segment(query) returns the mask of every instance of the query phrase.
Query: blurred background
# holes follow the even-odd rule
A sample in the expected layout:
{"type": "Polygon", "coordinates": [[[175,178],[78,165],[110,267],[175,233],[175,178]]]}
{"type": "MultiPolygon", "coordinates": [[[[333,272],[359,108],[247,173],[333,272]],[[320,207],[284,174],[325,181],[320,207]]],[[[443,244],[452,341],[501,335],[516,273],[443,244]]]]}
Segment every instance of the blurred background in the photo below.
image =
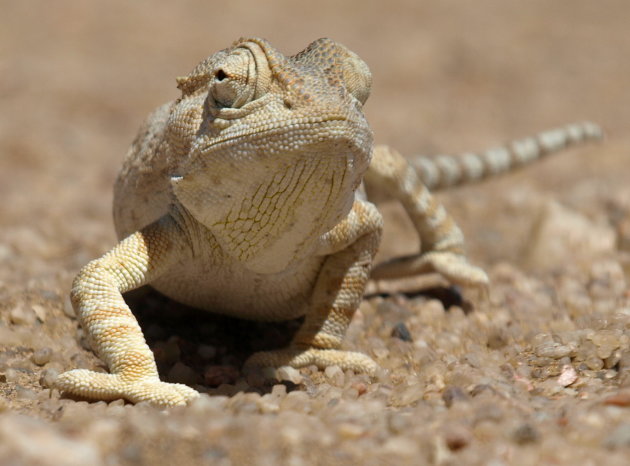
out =
{"type": "MultiPolygon", "coordinates": [[[[202,456],[213,465],[254,455],[261,464],[277,464],[286,452],[293,465],[324,457],[361,464],[406,457],[443,464],[585,464],[628,464],[627,391],[600,404],[601,396],[628,384],[628,353],[613,352],[627,335],[630,264],[630,8],[629,0],[328,0],[298,1],[0,0],[0,464],[27,454],[42,459],[38,464],[94,464],[101,452],[106,464],[189,464],[202,456]],[[439,197],[464,231],[471,260],[487,270],[492,280],[491,307],[465,316],[462,308],[444,312],[438,300],[392,298],[365,300],[345,339],[350,348],[377,348],[385,367],[393,367],[391,380],[372,385],[364,403],[356,386],[326,378],[331,385],[310,401],[312,384],[288,397],[280,390],[260,416],[250,398],[214,399],[192,410],[163,413],[123,408],[122,403],[75,403],[47,390],[57,374],[67,369],[100,367],[76,321],[68,296],[72,279],[81,267],[116,244],[111,216],[112,186],[123,158],[143,119],[156,107],[179,96],[174,78],[185,75],[201,60],[243,36],[263,36],[285,54],[297,53],[318,37],[332,37],[360,55],[373,71],[373,88],[365,110],[378,142],[392,145],[406,155],[452,153],[482,149],[568,123],[587,119],[600,123],[608,135],[603,142],[585,145],[498,179],[444,193],[439,197]],[[539,358],[538,348],[558,348],[557,333],[568,346],[587,334],[573,365],[580,371],[579,387],[558,385],[562,359],[539,358]],[[414,337],[413,349],[391,331],[401,326],[414,337]],[[276,402],[287,416],[269,416],[276,402]],[[448,457],[447,447],[463,451],[448,457]]],[[[171,381],[195,381],[241,391],[242,385],[232,385],[249,345],[285,337],[288,333],[213,321],[151,295],[140,296],[138,307],[158,360],[171,381]],[[211,353],[198,359],[197,340],[211,353]]],[[[417,250],[417,240],[400,208],[393,204],[381,206],[387,219],[381,257],[417,250]]]]}
{"type": "MultiPolygon", "coordinates": [[[[599,184],[627,183],[630,109],[630,3],[622,0],[527,0],[443,0],[333,1],[301,2],[281,0],[263,2],[182,0],[177,2],[112,0],[105,2],[25,0],[0,2],[0,259],[11,266],[0,271],[0,280],[7,285],[37,279],[67,282],[81,265],[110,247],[114,241],[111,213],[112,184],[121,161],[143,118],[155,107],[178,96],[174,77],[187,74],[197,62],[242,36],[264,36],[286,54],[295,54],[316,38],[327,36],[346,44],[369,64],[375,79],[366,112],[378,142],[393,145],[407,155],[475,150],[576,120],[590,119],[601,123],[609,136],[604,145],[580,154],[571,153],[492,184],[487,192],[482,187],[445,196],[445,201],[464,226],[485,223],[483,218],[466,215],[463,198],[491,202],[512,186],[531,185],[560,193],[578,180],[597,179],[599,184]]],[[[480,245],[492,243],[492,235],[471,241],[472,255],[483,256],[480,245]]],[[[490,222],[494,213],[491,207],[485,210],[490,222]]]]}

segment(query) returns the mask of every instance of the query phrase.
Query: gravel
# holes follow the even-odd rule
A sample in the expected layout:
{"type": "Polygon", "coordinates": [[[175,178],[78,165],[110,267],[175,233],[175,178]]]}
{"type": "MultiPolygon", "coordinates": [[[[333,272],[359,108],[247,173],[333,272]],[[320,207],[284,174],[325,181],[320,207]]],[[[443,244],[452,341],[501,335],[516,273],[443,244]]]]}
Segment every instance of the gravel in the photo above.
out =
{"type": "Polygon", "coordinates": [[[36,350],[32,355],[31,359],[35,364],[39,366],[43,366],[48,363],[51,359],[53,352],[51,348],[47,347],[36,350]]]}
{"type": "MultiPolygon", "coordinates": [[[[270,464],[309,465],[593,464],[626,465],[630,456],[630,195],[629,134],[627,4],[603,8],[588,1],[526,2],[517,10],[500,2],[375,2],[291,4],[244,5],[238,1],[224,3],[220,11],[211,3],[194,1],[184,10],[178,3],[156,2],[149,13],[146,2],[113,1],[79,8],[70,0],[59,0],[52,10],[42,1],[9,3],[0,21],[4,54],[0,96],[4,117],[0,123],[0,463],[12,465],[270,464]],[[432,277],[372,285],[344,340],[345,348],[370,354],[382,368],[374,379],[335,367],[242,372],[243,361],[253,352],[286,345],[300,322],[265,324],[239,321],[191,310],[146,289],[126,295],[155,354],[162,379],[190,384],[203,394],[189,406],[163,410],[146,405],[63,398],[52,386],[57,375],[74,367],[105,371],[80,329],[68,296],[77,269],[115,244],[111,220],[111,187],[122,157],[139,123],[151,108],[176,95],[171,78],[186,72],[199,58],[241,36],[259,31],[291,53],[323,33],[344,41],[368,61],[374,73],[373,94],[366,108],[378,142],[391,143],[406,153],[476,149],[577,118],[592,117],[605,125],[607,140],[485,184],[438,195],[465,233],[471,259],[488,271],[492,283],[488,296],[465,288],[435,288],[419,294],[420,284],[445,285],[432,277]]],[[[382,204],[386,225],[382,259],[416,250],[417,239],[397,206],[382,204]]]]}

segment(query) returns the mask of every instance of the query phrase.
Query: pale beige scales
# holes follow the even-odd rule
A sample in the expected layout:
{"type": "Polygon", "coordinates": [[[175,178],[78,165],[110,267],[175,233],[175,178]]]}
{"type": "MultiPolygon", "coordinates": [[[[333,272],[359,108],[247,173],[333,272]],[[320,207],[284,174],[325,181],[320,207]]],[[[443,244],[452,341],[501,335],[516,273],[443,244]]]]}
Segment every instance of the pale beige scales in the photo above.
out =
{"type": "Polygon", "coordinates": [[[148,283],[169,297],[192,306],[249,319],[282,320],[305,316],[304,322],[288,348],[253,354],[246,366],[330,366],[373,374],[378,366],[368,355],[340,350],[347,327],[362,298],[381,236],[382,218],[363,190],[401,201],[417,230],[422,244],[419,254],[378,265],[371,274],[380,279],[437,271],[452,283],[483,288],[489,283],[485,272],[466,261],[462,232],[429,190],[449,187],[508,170],[566,146],[601,136],[598,127],[588,123],[571,125],[485,152],[454,157],[419,158],[409,162],[390,148],[372,145],[372,133],[361,110],[370,92],[371,76],[367,65],[354,53],[329,39],[318,39],[297,55],[287,58],[262,39],[243,39],[203,61],[186,77],[177,79],[182,98],[158,108],[145,122],[127,156],[115,186],[114,219],[121,242],[112,251],[84,266],[73,283],[71,299],[93,348],[109,367],[109,374],[78,369],[61,374],[55,385],[66,393],[104,400],[119,398],[165,405],[184,404],[199,395],[192,387],[160,381],[152,353],[136,320],[121,294],[148,283]]]}

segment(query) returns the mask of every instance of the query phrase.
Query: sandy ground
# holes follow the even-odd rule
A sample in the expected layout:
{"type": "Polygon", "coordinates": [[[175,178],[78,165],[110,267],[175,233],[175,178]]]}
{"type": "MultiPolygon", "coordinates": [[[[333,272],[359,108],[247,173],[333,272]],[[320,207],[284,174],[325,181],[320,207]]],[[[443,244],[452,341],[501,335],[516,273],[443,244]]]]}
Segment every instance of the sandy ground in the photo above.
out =
{"type": "MultiPolygon", "coordinates": [[[[153,2],[0,1],[0,464],[125,464],[630,464],[630,295],[627,283],[630,272],[630,60],[629,3],[621,0],[439,1],[387,1],[153,2]],[[406,154],[471,151],[572,121],[592,119],[606,128],[606,141],[567,152],[513,175],[440,195],[465,231],[472,260],[486,268],[493,282],[489,302],[482,306],[474,294],[449,290],[428,294],[376,294],[366,299],[350,329],[345,345],[371,354],[386,370],[374,381],[333,368],[321,373],[311,368],[287,375],[293,382],[253,388],[240,372],[240,365],[251,351],[282,342],[296,325],[264,326],[205,315],[145,291],[130,297],[166,379],[187,382],[210,394],[191,406],[162,412],[151,407],[65,399],[49,387],[57,373],[75,367],[98,368],[101,364],[86,346],[67,297],[71,280],[82,265],[106,251],[116,242],[111,220],[112,183],[123,156],[145,114],[158,105],[177,96],[173,78],[187,73],[200,59],[242,36],[264,36],[286,53],[295,53],[317,37],[329,36],[351,47],[370,65],[375,81],[366,109],[378,142],[391,144],[406,154]]],[[[387,227],[382,256],[413,251],[418,244],[398,206],[384,205],[387,227]]]]}

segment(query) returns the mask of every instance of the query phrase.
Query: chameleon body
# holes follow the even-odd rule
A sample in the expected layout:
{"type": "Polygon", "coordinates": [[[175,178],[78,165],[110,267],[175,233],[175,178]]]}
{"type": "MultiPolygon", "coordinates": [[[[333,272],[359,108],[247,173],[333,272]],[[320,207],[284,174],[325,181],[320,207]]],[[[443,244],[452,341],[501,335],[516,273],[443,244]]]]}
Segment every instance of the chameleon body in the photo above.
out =
{"type": "Polygon", "coordinates": [[[600,136],[598,128],[591,124],[572,125],[486,152],[455,157],[420,158],[411,163],[391,148],[373,145],[372,133],[361,108],[370,94],[371,76],[368,67],[356,54],[330,39],[319,39],[295,56],[285,56],[263,39],[242,39],[202,61],[188,76],[177,79],[182,97],[154,111],[141,128],[126,157],[114,191],[114,220],[120,243],[109,252],[85,266],[74,280],[70,299],[97,355],[107,364],[110,374],[74,369],[59,376],[55,386],[67,393],[103,400],[123,398],[133,402],[146,401],[159,405],[185,404],[199,395],[192,387],[160,381],[154,357],[121,293],[148,284],[173,299],[196,307],[243,318],[274,321],[304,316],[304,322],[287,348],[253,354],[245,366],[331,366],[372,374],[379,368],[368,355],[339,349],[346,331],[361,300],[381,237],[382,217],[364,192],[377,191],[402,203],[420,236],[421,248],[416,255],[380,265],[372,272],[377,279],[436,272],[451,282],[465,286],[486,287],[488,276],[465,259],[463,233],[430,191],[477,180],[529,162],[572,143],[600,136]]]}

